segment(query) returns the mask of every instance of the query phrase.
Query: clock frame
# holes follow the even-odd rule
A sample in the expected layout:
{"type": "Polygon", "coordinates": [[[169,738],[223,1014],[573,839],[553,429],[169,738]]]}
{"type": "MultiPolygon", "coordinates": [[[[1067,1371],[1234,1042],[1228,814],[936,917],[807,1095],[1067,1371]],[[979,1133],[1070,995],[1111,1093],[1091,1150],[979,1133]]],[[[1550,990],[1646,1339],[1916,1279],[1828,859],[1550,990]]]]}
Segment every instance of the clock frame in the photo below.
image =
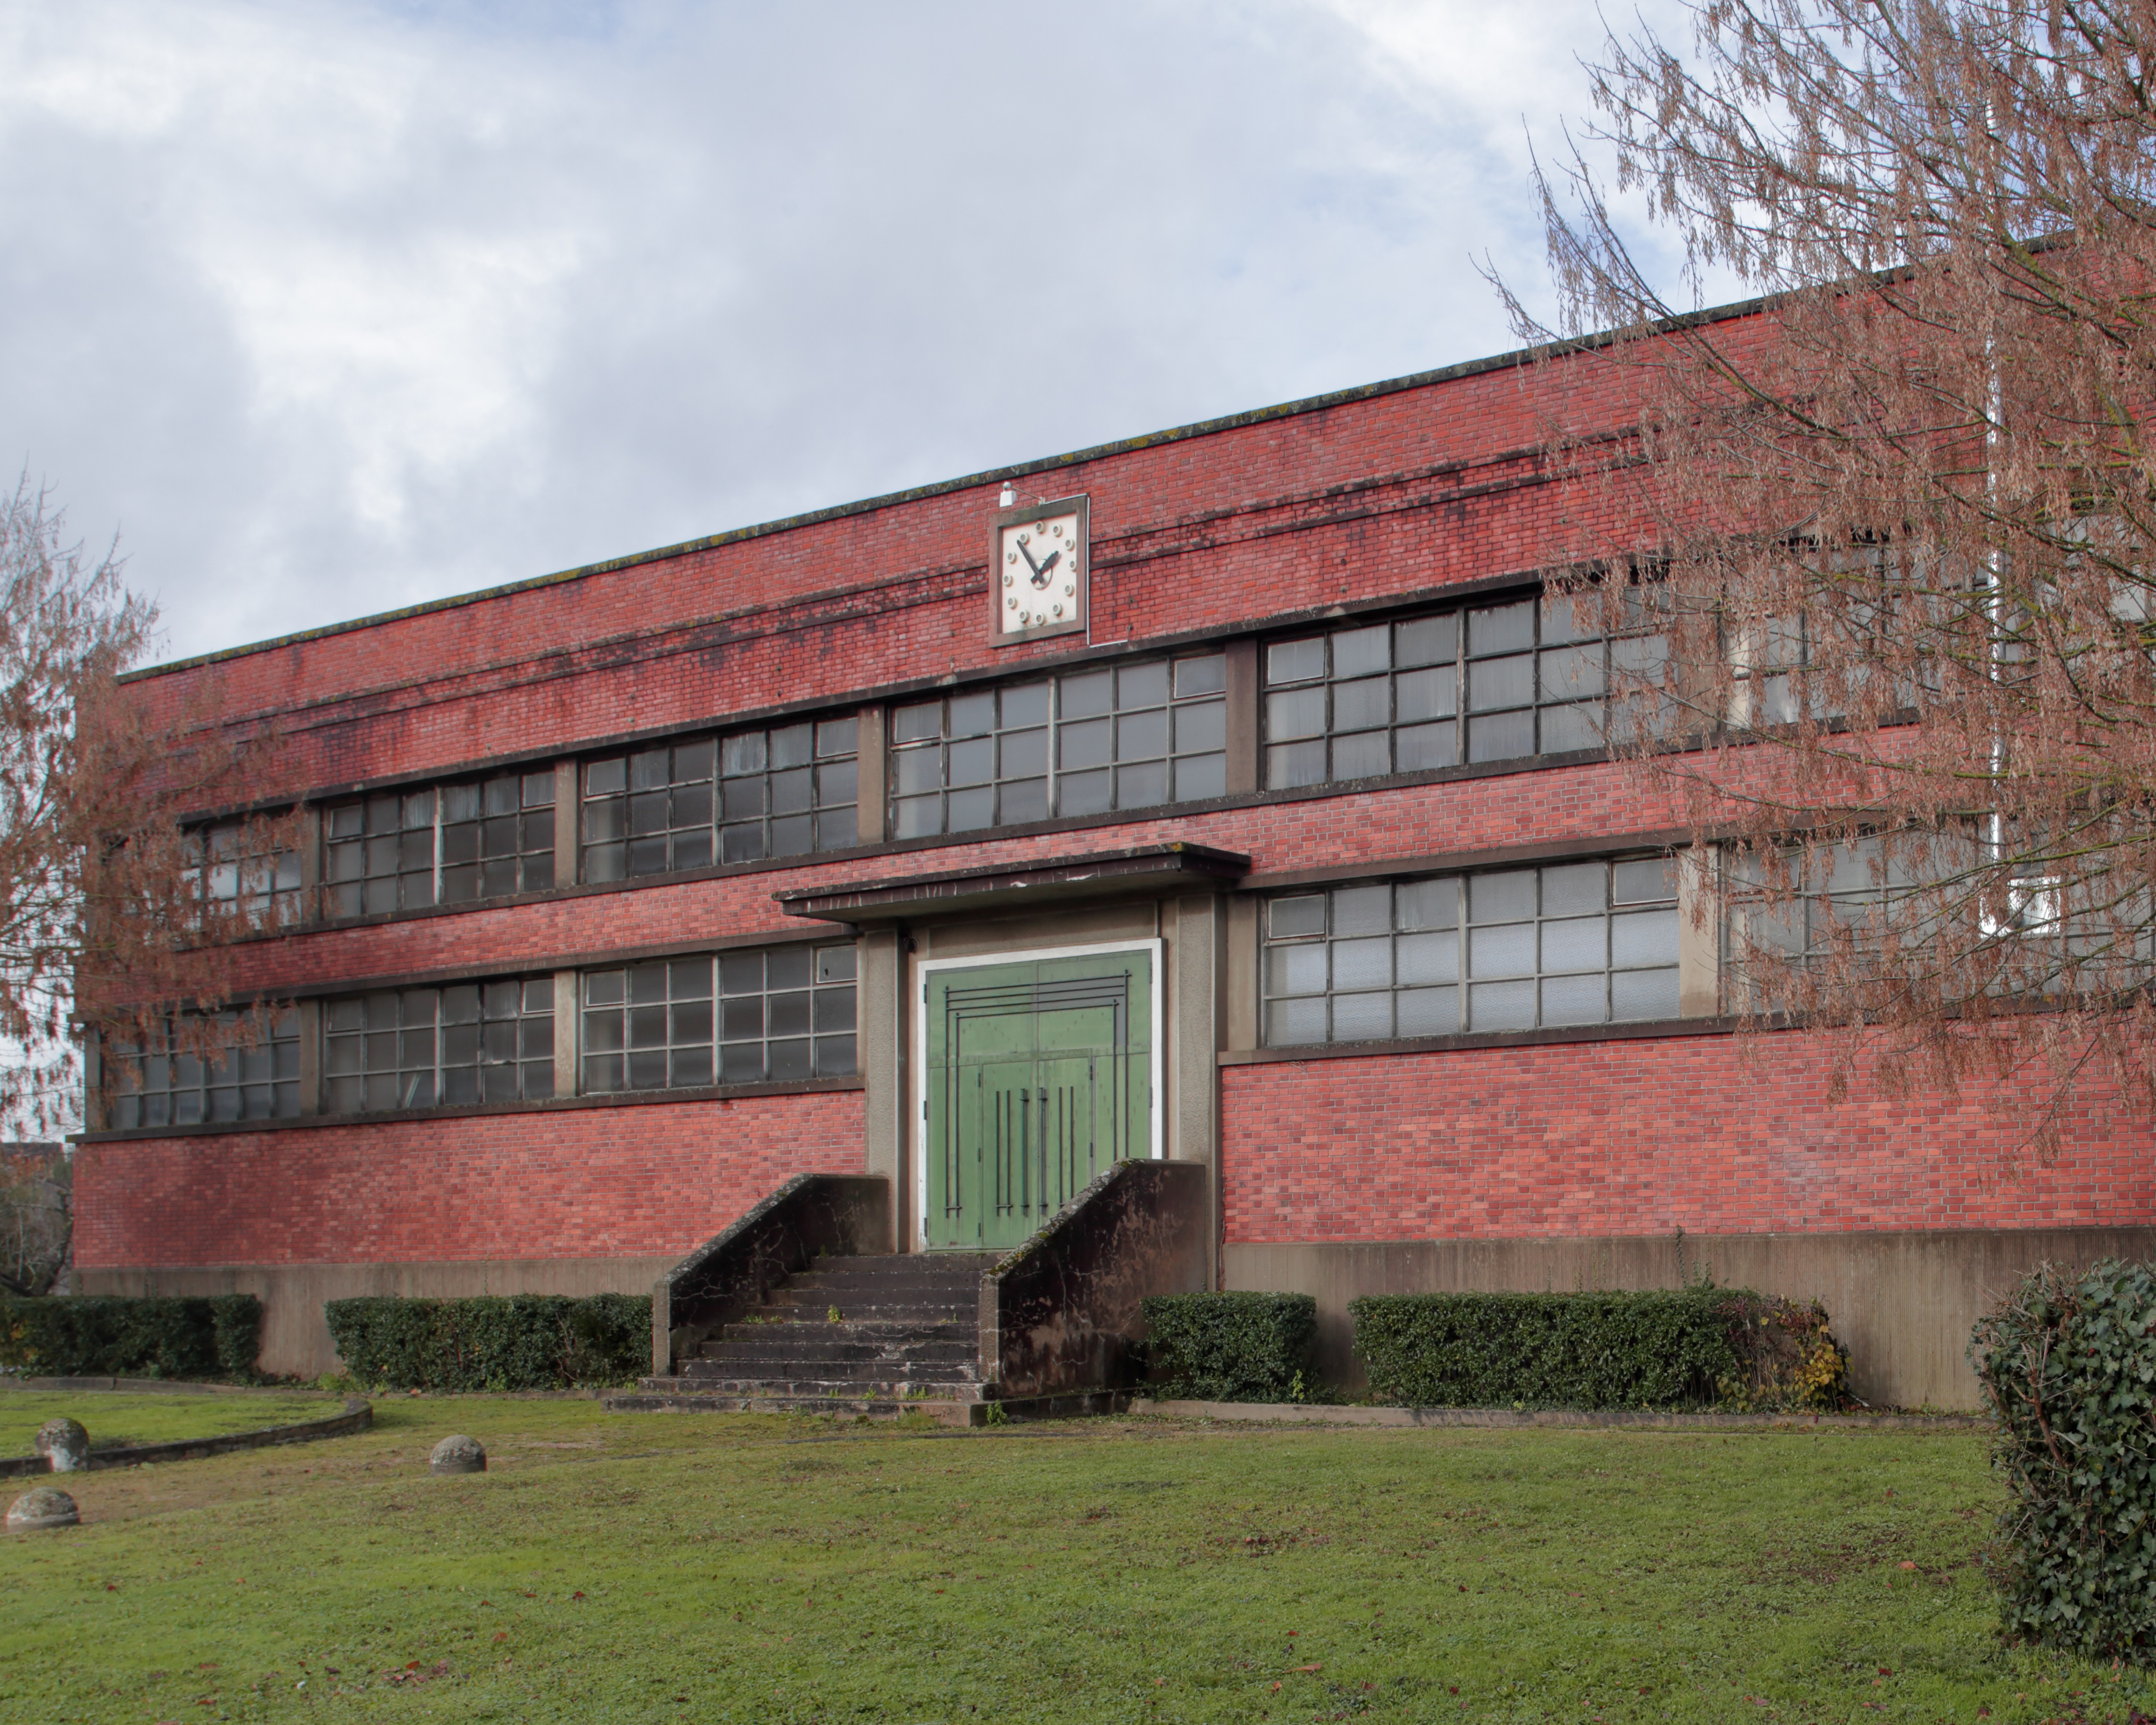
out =
{"type": "Polygon", "coordinates": [[[1081,495],[998,511],[994,518],[989,562],[992,642],[998,646],[1086,630],[1091,567],[1088,497],[1081,495]],[[1043,563],[1049,564],[1046,580],[1040,579],[1043,563]]]}

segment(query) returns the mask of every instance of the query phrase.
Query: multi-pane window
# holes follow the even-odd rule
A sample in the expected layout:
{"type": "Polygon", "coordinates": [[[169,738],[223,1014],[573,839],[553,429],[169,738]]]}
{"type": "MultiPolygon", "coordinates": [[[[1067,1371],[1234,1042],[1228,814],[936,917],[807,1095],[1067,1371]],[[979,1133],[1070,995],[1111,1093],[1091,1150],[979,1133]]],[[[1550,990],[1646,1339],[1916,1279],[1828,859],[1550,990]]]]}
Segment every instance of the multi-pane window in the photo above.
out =
{"type": "Polygon", "coordinates": [[[790,946],[661,960],[583,973],[583,1090],[588,1093],[651,1091],[848,1075],[855,1070],[855,957],[853,946],[790,946]]]}
{"type": "Polygon", "coordinates": [[[1568,1026],[1674,1017],[1678,1011],[1676,867],[1664,857],[1599,860],[1281,896],[1266,903],[1264,956],[1265,1041],[1276,1046],[1568,1026]]]}
{"type": "Polygon", "coordinates": [[[288,1007],[271,1012],[264,1023],[242,1028],[239,1014],[220,1014],[219,1034],[228,1045],[206,1055],[177,1052],[178,1040],[168,1024],[146,1048],[121,1043],[110,1053],[115,1066],[110,1127],[119,1130],[295,1117],[300,1111],[300,1027],[297,1010],[288,1007]]]}
{"type": "Polygon", "coordinates": [[[343,1113],[536,1100],[554,1094],[552,977],[545,975],[434,988],[378,991],[326,1001],[323,1008],[325,1102],[329,1112],[343,1113]]]}
{"type": "Polygon", "coordinates": [[[295,922],[301,917],[301,858],[296,851],[264,850],[242,821],[215,824],[187,834],[188,870],[197,892],[209,905],[244,918],[249,924],[274,926],[295,922]]]}
{"type": "Polygon", "coordinates": [[[686,740],[590,762],[583,768],[583,866],[586,881],[599,882],[841,848],[857,844],[857,718],[849,716],[686,740]]]}
{"type": "Polygon", "coordinates": [[[330,915],[341,917],[413,909],[551,888],[554,884],[553,773],[544,769],[439,787],[380,794],[329,809],[326,818],[326,891],[330,915]]]}
{"type": "Polygon", "coordinates": [[[1201,799],[1225,793],[1225,655],[1214,654],[1085,670],[1055,678],[975,691],[897,707],[892,711],[890,783],[893,833],[902,839],[1201,799]]]}
{"type": "Polygon", "coordinates": [[[1666,637],[1645,626],[1608,639],[1600,631],[1598,595],[1544,604],[1539,597],[1474,606],[1396,622],[1358,626],[1268,644],[1265,665],[1265,783],[1272,789],[1603,747],[1612,668],[1654,678],[1667,656],[1666,637]]]}

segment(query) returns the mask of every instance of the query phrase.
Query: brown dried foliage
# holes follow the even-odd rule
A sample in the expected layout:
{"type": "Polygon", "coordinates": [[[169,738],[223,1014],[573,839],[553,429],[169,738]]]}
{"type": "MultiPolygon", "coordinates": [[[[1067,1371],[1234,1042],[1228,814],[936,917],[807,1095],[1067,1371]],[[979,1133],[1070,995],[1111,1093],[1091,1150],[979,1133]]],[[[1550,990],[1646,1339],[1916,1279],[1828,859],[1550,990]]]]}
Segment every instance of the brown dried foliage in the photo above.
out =
{"type": "Polygon", "coordinates": [[[2156,1106],[2156,463],[2149,418],[2156,397],[2156,113],[2148,82],[2156,8],[1927,0],[1703,0],[1688,54],[1646,34],[1611,41],[1591,72],[1600,119],[1543,194],[1563,327],[1542,326],[1508,294],[1517,324],[1554,365],[1599,368],[1610,388],[1571,393],[1628,401],[1619,426],[1550,423],[1548,458],[1601,529],[1571,547],[1615,614],[1621,588],[1646,594],[1672,650],[1630,676],[1631,703],[1660,702],[1666,719],[1614,739],[1649,781],[1681,791],[1698,841],[1717,844],[1734,1008],[1840,1026],[1840,1076],[1869,1067],[1892,1087],[2000,1078],[2032,1108],[2030,1142],[2056,1148],[2082,1105],[2156,1106]],[[1737,273],[1764,298],[1758,318],[1697,320],[1664,298],[1631,256],[1590,155],[1614,157],[1615,183],[1683,238],[1691,281],[1707,266],[1737,273]]]}
{"type": "MultiPolygon", "coordinates": [[[[228,798],[270,739],[232,737],[207,714],[151,726],[117,679],[155,640],[155,607],[127,590],[113,556],[93,562],[64,538],[61,517],[26,484],[0,504],[0,1118],[22,1133],[49,1132],[69,1122],[84,1067],[80,1037],[92,1029],[110,1041],[141,1043],[162,1036],[187,1054],[212,1055],[251,1035],[250,1014],[202,1015],[224,999],[231,941],[262,927],[242,894],[208,896],[199,839],[187,829],[190,813],[228,798]]],[[[253,854],[290,847],[290,815],[244,822],[233,837],[253,854]]]]}

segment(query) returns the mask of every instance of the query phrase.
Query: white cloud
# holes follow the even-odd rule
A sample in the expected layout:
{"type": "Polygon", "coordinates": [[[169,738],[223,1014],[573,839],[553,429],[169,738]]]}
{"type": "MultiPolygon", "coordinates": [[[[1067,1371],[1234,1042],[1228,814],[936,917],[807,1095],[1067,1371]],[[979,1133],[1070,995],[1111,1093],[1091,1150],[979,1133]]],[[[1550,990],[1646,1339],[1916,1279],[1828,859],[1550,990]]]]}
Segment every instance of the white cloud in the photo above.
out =
{"type": "Polygon", "coordinates": [[[81,0],[0,23],[0,143],[10,162],[0,209],[0,443],[52,481],[90,537],[123,527],[135,580],[161,594],[176,651],[194,651],[1138,431],[1497,351],[1512,337],[1471,259],[1487,251],[1514,281],[1542,277],[1519,110],[1542,131],[1585,95],[1570,50],[1599,30],[1589,4],[1508,8],[1388,0],[1099,0],[1075,32],[1066,13],[968,0],[783,8],[682,5],[389,11],[355,0],[81,0]]]}

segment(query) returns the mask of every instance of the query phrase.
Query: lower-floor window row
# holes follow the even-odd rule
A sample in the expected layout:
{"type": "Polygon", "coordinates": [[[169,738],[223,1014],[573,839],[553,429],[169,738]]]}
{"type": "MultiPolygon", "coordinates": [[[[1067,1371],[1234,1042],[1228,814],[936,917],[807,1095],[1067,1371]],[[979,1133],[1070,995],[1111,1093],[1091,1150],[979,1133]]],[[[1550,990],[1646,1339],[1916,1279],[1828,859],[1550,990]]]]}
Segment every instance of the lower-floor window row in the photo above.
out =
{"type": "Polygon", "coordinates": [[[250,1023],[237,1013],[221,1014],[207,1034],[211,1045],[201,1054],[181,1051],[188,1040],[170,1019],[143,1044],[121,1042],[110,1051],[116,1070],[110,1124],[117,1130],[296,1117],[300,1111],[300,1024],[297,1009],[286,1007],[250,1023]]]}
{"type": "Polygon", "coordinates": [[[675,958],[583,973],[583,1089],[588,1093],[636,1091],[846,1076],[856,1070],[855,952],[847,945],[793,946],[675,958]]]}
{"type": "Polygon", "coordinates": [[[553,978],[547,974],[441,987],[377,992],[326,1001],[323,1018],[324,1111],[334,1114],[542,1099],[554,1095],[553,978]]]}
{"type": "MultiPolygon", "coordinates": [[[[603,1095],[847,1076],[856,1072],[856,957],[851,944],[788,944],[592,969],[573,973],[580,1060],[565,1070],[556,1028],[557,976],[552,973],[326,998],[320,1005],[320,1112],[330,1116],[541,1101],[569,1090],[557,1076],[572,1070],[581,1093],[603,1095]]],[[[204,1037],[183,1036],[172,1020],[145,1045],[116,1042],[106,1050],[111,1086],[107,1127],[121,1131],[301,1116],[302,1012],[286,1004],[257,1019],[228,1012],[204,1037]],[[181,1051],[189,1044],[208,1045],[201,1055],[181,1051]]]]}
{"type": "Polygon", "coordinates": [[[1676,866],[1666,857],[1646,856],[1354,886],[1274,896],[1264,906],[1264,1040],[1269,1046],[1384,1040],[1474,1032],[1529,1030],[1676,1017],[1679,1009],[1676,866]]]}

